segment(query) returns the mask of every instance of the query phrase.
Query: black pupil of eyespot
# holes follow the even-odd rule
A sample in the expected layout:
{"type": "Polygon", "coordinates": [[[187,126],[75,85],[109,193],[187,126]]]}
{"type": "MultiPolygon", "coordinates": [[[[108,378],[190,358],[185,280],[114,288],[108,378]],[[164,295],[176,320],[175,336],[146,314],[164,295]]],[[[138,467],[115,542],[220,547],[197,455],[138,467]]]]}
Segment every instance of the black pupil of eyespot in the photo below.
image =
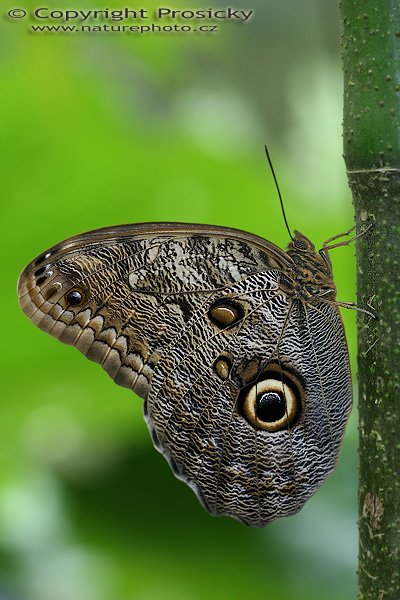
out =
{"type": "Polygon", "coordinates": [[[82,296],[80,292],[75,290],[74,290],[67,295],[67,302],[72,305],[76,305],[80,303],[82,300],[82,296]]]}
{"type": "Polygon", "coordinates": [[[276,392],[271,391],[259,394],[256,399],[256,415],[259,420],[266,422],[274,422],[284,417],[286,413],[286,410],[284,398],[276,392]]]}

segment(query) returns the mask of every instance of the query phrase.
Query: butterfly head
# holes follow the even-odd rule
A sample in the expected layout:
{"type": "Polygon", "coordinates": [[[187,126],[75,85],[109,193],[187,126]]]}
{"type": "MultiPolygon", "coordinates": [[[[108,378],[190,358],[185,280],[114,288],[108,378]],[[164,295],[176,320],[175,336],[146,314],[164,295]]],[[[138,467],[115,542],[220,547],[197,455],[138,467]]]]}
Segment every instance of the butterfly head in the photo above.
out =
{"type": "Polygon", "coordinates": [[[335,300],[336,296],[336,288],[333,279],[332,269],[328,254],[316,251],[314,244],[303,234],[295,230],[293,239],[288,245],[287,254],[294,260],[297,282],[296,294],[308,301],[324,297],[329,300],[335,300]]]}
{"type": "Polygon", "coordinates": [[[297,230],[294,230],[294,235],[292,239],[288,245],[288,253],[298,253],[302,254],[315,253],[315,247],[313,243],[303,234],[297,230]]]}

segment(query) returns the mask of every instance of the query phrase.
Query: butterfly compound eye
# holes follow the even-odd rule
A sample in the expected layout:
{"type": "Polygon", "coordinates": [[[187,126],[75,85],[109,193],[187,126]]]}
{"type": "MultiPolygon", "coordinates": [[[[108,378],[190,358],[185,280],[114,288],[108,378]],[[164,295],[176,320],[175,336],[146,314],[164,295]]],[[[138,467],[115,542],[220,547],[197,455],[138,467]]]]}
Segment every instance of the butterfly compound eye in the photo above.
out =
{"type": "Polygon", "coordinates": [[[299,415],[301,404],[295,389],[289,384],[278,379],[268,378],[255,383],[247,389],[243,399],[243,415],[251,424],[259,429],[263,429],[270,432],[276,432],[287,428],[288,425],[294,422],[299,415]]]}
{"type": "Polygon", "coordinates": [[[83,294],[78,290],[72,290],[66,294],[66,299],[67,303],[73,306],[76,306],[82,303],[83,299],[83,294]]]}

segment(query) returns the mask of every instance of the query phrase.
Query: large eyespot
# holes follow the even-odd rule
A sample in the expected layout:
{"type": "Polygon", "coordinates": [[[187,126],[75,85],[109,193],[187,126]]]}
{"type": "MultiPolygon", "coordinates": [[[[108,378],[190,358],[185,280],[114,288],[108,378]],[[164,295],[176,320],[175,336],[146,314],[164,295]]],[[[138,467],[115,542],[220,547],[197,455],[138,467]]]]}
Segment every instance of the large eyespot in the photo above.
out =
{"type": "Polygon", "coordinates": [[[241,412],[248,422],[258,429],[263,429],[270,432],[277,432],[286,429],[297,421],[301,413],[303,390],[298,380],[290,372],[277,370],[277,365],[272,369],[266,370],[257,381],[243,389],[241,393],[241,412]]]}
{"type": "Polygon", "coordinates": [[[76,289],[73,289],[67,293],[65,297],[68,304],[73,305],[71,306],[76,306],[82,303],[84,298],[83,294],[80,290],[76,289]]]}

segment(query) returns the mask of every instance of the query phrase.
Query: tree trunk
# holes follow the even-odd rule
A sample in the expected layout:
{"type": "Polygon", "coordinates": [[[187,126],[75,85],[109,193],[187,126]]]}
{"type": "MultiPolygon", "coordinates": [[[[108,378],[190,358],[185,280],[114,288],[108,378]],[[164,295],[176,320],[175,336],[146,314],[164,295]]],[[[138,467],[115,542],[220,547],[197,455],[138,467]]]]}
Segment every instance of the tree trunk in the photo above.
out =
{"type": "Polygon", "coordinates": [[[398,0],[342,0],[341,5],[343,63],[344,67],[344,156],[354,202],[358,232],[372,228],[356,242],[358,307],[372,311],[376,318],[358,312],[359,444],[360,463],[359,478],[359,598],[363,600],[400,600],[400,299],[400,4],[398,0]]]}

